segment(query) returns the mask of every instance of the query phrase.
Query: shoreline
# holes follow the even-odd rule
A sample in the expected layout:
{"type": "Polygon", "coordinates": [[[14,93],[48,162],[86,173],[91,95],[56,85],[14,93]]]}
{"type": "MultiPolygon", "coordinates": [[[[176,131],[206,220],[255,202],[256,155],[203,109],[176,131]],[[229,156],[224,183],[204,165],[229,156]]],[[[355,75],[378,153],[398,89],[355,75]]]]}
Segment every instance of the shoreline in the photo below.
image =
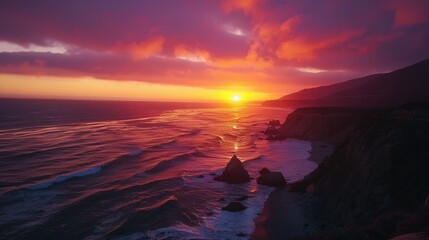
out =
{"type": "MultiPolygon", "coordinates": [[[[310,193],[299,193],[289,192],[285,187],[272,192],[264,204],[263,209],[260,215],[254,219],[255,229],[250,238],[251,239],[287,239],[304,236],[333,227],[326,218],[319,200],[310,193]]],[[[308,160],[314,162],[319,165],[326,157],[332,154],[333,148],[330,144],[315,141],[311,141],[312,146],[308,160]]]]}

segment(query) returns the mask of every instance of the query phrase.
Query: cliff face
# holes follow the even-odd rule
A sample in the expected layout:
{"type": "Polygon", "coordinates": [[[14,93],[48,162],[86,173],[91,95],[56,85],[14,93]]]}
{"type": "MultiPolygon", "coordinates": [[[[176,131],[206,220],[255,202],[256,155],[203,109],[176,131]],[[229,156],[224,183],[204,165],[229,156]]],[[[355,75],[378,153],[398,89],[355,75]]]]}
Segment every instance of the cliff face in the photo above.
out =
{"type": "Polygon", "coordinates": [[[423,205],[429,190],[429,128],[391,121],[384,119],[379,120],[357,126],[344,140],[342,144],[336,149],[333,155],[324,162],[318,177],[314,179],[316,193],[323,197],[328,206],[339,220],[347,225],[360,225],[369,223],[371,219],[386,211],[415,211],[423,205]]]}
{"type": "MultiPolygon", "coordinates": [[[[366,226],[374,224],[373,220],[389,213],[400,212],[403,216],[422,211],[425,200],[429,192],[429,122],[423,118],[404,118],[409,120],[397,119],[397,110],[391,111],[364,111],[360,113],[344,111],[308,109],[304,109],[291,114],[282,127],[281,134],[285,137],[295,137],[312,140],[324,141],[333,139],[337,146],[333,154],[322,163],[318,169],[301,182],[292,187],[293,190],[305,190],[308,185],[314,185],[316,194],[325,202],[326,206],[338,223],[347,226],[366,226]]],[[[406,111],[401,110],[402,116],[407,115],[406,111]]],[[[394,232],[400,231],[395,228],[394,232]]]]}
{"type": "Polygon", "coordinates": [[[279,128],[278,135],[280,139],[291,138],[296,138],[308,140],[325,141],[338,144],[349,134],[354,130],[357,124],[370,121],[375,118],[378,118],[382,114],[386,115],[387,110],[375,109],[340,108],[300,108],[289,114],[284,124],[279,128]]]}

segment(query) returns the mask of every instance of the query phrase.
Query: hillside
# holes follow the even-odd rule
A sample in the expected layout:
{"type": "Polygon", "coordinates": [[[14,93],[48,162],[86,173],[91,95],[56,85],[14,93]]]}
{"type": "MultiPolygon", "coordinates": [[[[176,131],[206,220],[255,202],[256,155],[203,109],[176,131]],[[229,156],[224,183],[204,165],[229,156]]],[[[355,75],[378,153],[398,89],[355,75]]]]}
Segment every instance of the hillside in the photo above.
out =
{"type": "Polygon", "coordinates": [[[365,77],[354,79],[326,86],[323,86],[305,89],[299,91],[282,97],[277,100],[313,100],[328,97],[338,92],[359,87],[366,82],[385,74],[376,74],[370,75],[365,77]]]}
{"type": "Polygon", "coordinates": [[[397,107],[409,102],[429,100],[429,60],[425,60],[416,64],[388,73],[376,74],[363,77],[332,85],[306,89],[285,96],[277,100],[273,100],[264,102],[264,106],[290,107],[292,108],[305,107],[332,107],[336,106],[347,107],[351,106],[364,107],[397,107]]]}

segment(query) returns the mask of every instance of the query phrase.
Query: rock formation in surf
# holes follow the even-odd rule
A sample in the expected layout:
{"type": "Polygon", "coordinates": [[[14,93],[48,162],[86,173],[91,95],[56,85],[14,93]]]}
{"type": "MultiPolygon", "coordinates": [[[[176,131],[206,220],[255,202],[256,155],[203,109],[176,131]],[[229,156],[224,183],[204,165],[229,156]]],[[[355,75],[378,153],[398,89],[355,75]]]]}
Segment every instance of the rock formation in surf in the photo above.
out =
{"type": "Polygon", "coordinates": [[[214,180],[224,182],[235,184],[244,183],[244,182],[248,182],[251,180],[249,175],[243,164],[236,155],[234,155],[229,162],[221,175],[214,178],[214,180]]]}
{"type": "Polygon", "coordinates": [[[268,124],[268,125],[273,126],[280,126],[281,124],[279,120],[276,120],[272,119],[274,120],[270,120],[268,124]]]}
{"type": "Polygon", "coordinates": [[[264,134],[270,135],[274,135],[278,133],[278,129],[274,126],[273,125],[269,125],[265,131],[264,130],[264,134]]]}
{"type": "Polygon", "coordinates": [[[222,208],[222,210],[226,211],[235,212],[242,211],[248,208],[241,203],[239,202],[230,202],[227,206],[222,208]]]}
{"type": "Polygon", "coordinates": [[[259,171],[260,175],[261,174],[257,179],[257,183],[263,185],[277,187],[281,187],[286,185],[286,181],[282,173],[280,172],[273,172],[267,169],[268,168],[264,168],[259,171]]]}

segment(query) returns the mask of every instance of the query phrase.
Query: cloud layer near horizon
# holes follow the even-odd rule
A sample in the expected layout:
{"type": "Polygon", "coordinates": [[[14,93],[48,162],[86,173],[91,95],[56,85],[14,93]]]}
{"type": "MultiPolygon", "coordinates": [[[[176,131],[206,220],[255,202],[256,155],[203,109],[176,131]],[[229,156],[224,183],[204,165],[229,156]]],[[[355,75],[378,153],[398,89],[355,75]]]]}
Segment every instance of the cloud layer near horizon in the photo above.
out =
{"type": "Polygon", "coordinates": [[[303,87],[315,85],[323,85],[353,77],[381,71],[389,71],[428,58],[429,54],[429,2],[424,0],[409,0],[377,1],[327,0],[322,2],[267,0],[206,1],[186,0],[179,1],[159,0],[148,1],[82,0],[67,1],[53,0],[28,1],[24,0],[5,0],[0,2],[0,72],[6,74],[19,74],[41,76],[82,77],[87,76],[96,78],[123,81],[139,81],[165,84],[213,88],[246,87],[272,92],[286,92],[293,86],[303,87]]]}

